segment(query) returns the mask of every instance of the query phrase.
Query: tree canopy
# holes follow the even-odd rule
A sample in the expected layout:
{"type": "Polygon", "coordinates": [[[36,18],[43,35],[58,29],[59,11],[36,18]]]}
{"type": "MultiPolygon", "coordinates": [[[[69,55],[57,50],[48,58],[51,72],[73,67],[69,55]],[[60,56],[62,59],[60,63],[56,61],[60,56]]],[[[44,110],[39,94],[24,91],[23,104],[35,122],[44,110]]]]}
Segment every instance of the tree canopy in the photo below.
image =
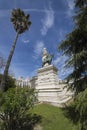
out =
{"type": "MultiPolygon", "coordinates": [[[[73,72],[69,75],[68,75],[66,79],[67,79],[68,83],[70,81],[72,81],[71,87],[76,90],[76,93],[80,93],[78,92],[85,90],[86,86],[85,84],[87,84],[87,16],[86,18],[87,14],[87,5],[86,5],[87,3],[85,2],[85,7],[81,6],[84,8],[80,8],[78,12],[77,10],[76,16],[74,16],[75,23],[76,23],[75,27],[72,32],[69,33],[64,41],[63,40],[59,47],[59,50],[63,51],[63,54],[67,56],[68,56],[68,60],[66,62],[66,67],[73,67],[73,72]]],[[[82,4],[77,2],[79,1],[76,1],[76,7],[78,6],[79,8],[79,4],[82,4]]]]}
{"type": "Polygon", "coordinates": [[[63,55],[65,55],[69,58],[68,59],[66,62],[66,67],[73,68],[73,71],[66,77],[69,88],[70,88],[74,89],[75,93],[74,101],[72,102],[70,106],[66,107],[66,115],[75,123],[79,124],[79,130],[87,130],[87,0],[75,0],[76,14],[74,17],[75,25],[74,29],[68,34],[65,40],[61,42],[60,46],[58,48],[61,52],[62,50],[63,55]]]}

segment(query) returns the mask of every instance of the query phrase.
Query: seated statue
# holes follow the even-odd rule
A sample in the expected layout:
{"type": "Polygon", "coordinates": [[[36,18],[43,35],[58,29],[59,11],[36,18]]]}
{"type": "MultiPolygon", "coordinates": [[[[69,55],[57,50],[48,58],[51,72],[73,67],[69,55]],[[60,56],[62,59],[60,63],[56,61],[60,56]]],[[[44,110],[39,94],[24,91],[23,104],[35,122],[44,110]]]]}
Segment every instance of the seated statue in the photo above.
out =
{"type": "Polygon", "coordinates": [[[45,47],[43,52],[42,59],[42,67],[47,66],[45,65],[50,65],[52,61],[53,55],[49,54],[48,53],[45,47]]]}

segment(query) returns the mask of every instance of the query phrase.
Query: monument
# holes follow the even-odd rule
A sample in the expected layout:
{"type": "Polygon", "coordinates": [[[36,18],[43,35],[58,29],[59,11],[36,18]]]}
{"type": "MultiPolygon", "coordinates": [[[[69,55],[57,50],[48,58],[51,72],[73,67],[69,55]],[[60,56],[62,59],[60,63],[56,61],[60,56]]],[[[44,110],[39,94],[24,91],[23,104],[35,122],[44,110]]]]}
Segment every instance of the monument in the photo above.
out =
{"type": "Polygon", "coordinates": [[[72,98],[74,93],[70,91],[67,91],[67,88],[65,88],[66,83],[61,80],[59,80],[58,76],[57,72],[58,74],[58,70],[52,63],[52,61],[53,55],[49,54],[46,49],[46,48],[43,49],[42,60],[42,66],[41,68],[37,70],[37,76],[35,76],[30,79],[26,79],[20,78],[17,80],[17,84],[22,87],[30,86],[28,87],[32,88],[35,88],[37,90],[38,94],[38,101],[41,103],[46,102],[44,103],[49,103],[56,106],[62,107],[69,102],[72,98]]]}
{"type": "Polygon", "coordinates": [[[58,106],[62,106],[71,99],[72,95],[71,97],[72,93],[68,92],[66,91],[68,90],[64,89],[65,84],[61,82],[60,81],[58,78],[57,73],[58,69],[53,65],[51,64],[52,62],[52,58],[53,56],[49,54],[48,53],[46,49],[47,48],[44,48],[42,56],[42,68],[38,69],[37,79],[37,83],[36,90],[38,90],[38,98],[39,102],[51,103],[52,104],[58,106]]]}

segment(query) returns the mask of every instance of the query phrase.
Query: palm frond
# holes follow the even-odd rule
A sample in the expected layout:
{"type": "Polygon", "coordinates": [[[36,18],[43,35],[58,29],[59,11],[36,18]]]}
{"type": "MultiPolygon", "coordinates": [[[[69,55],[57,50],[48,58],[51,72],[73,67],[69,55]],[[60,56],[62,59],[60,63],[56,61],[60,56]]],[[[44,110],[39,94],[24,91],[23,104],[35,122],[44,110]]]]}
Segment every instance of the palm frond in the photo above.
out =
{"type": "Polygon", "coordinates": [[[14,9],[12,10],[11,21],[12,22],[15,29],[17,31],[21,34],[22,33],[29,29],[30,25],[31,25],[31,21],[29,20],[30,16],[29,14],[25,15],[24,11],[22,11],[19,7],[18,9],[14,9]]]}

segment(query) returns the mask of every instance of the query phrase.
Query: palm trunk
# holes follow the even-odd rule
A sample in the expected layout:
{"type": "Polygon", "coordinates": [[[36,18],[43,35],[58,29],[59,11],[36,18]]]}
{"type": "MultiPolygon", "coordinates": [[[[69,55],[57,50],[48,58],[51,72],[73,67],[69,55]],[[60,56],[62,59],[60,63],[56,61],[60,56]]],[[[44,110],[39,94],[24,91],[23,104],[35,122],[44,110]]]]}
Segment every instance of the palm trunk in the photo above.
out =
{"type": "Polygon", "coordinates": [[[16,37],[13,43],[10,53],[8,57],[8,60],[7,60],[4,72],[0,86],[0,90],[3,91],[7,90],[6,89],[6,85],[5,87],[6,81],[6,79],[8,75],[8,72],[11,61],[12,57],[14,53],[15,48],[17,41],[19,33],[20,32],[17,32],[16,37]]]}

